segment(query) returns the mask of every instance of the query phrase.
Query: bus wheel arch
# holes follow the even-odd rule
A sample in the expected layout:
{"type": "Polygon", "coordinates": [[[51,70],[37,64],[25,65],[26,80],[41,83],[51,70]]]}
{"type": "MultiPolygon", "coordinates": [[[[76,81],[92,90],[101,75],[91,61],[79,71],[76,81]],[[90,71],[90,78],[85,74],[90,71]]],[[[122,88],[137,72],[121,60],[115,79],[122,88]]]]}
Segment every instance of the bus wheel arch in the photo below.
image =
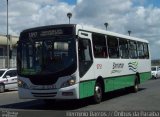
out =
{"type": "Polygon", "coordinates": [[[102,77],[100,77],[102,76],[98,77],[95,83],[94,91],[93,100],[95,104],[96,102],[96,104],[101,102],[103,97],[104,91],[104,81],[102,77]]]}

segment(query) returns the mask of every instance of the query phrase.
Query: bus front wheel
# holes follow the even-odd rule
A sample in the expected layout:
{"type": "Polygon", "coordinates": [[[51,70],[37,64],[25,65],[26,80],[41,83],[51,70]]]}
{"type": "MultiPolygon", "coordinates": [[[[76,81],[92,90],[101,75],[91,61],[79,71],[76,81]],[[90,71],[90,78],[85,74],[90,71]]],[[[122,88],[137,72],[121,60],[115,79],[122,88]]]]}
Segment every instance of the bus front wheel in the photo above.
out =
{"type": "Polygon", "coordinates": [[[102,88],[101,84],[97,82],[94,89],[94,94],[93,99],[94,103],[96,103],[97,104],[101,102],[102,98],[102,88]]]}

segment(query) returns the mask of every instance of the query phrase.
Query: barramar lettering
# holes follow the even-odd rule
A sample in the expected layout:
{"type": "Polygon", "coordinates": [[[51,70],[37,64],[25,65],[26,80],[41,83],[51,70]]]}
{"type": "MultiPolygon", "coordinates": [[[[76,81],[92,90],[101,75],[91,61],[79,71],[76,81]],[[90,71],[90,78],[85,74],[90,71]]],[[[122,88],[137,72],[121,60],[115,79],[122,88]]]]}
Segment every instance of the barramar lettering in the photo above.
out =
{"type": "Polygon", "coordinates": [[[113,63],[113,69],[122,69],[124,67],[124,63],[113,63]]]}

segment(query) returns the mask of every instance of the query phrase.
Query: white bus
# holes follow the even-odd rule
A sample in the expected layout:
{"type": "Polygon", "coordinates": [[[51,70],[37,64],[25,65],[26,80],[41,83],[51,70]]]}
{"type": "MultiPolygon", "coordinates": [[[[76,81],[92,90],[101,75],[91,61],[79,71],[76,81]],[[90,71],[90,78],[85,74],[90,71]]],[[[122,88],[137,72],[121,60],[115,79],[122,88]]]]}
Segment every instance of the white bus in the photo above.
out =
{"type": "Polygon", "coordinates": [[[131,87],[135,92],[139,90],[138,89],[139,84],[151,78],[151,64],[149,48],[148,41],[143,39],[136,38],[103,30],[88,27],[76,24],[65,24],[61,25],[57,25],[40,27],[24,30],[20,35],[20,38],[18,43],[17,52],[17,57],[19,97],[25,99],[43,99],[47,101],[52,101],[56,99],[80,99],[88,97],[92,97],[93,101],[96,103],[100,103],[105,92],[113,91],[119,89],[127,87],[131,87]]]}

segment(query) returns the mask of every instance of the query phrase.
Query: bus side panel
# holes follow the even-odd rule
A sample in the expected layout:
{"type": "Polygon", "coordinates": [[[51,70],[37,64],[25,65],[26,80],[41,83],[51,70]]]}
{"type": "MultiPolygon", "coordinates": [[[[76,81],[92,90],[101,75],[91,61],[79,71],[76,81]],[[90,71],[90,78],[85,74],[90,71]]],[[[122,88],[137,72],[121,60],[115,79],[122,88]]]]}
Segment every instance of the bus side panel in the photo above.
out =
{"type": "Polygon", "coordinates": [[[114,89],[114,79],[112,78],[108,78],[106,79],[105,80],[105,92],[113,91],[114,89]]]}
{"type": "Polygon", "coordinates": [[[114,87],[115,91],[117,89],[133,86],[134,85],[134,81],[135,75],[128,75],[126,76],[120,76],[115,78],[114,81],[114,87]]]}
{"type": "Polygon", "coordinates": [[[134,85],[134,79],[135,75],[129,75],[125,76],[121,76],[111,77],[107,79],[105,79],[105,92],[107,92],[122,88],[129,87],[134,85]]]}
{"type": "Polygon", "coordinates": [[[151,77],[151,72],[147,72],[143,73],[140,73],[140,83],[144,83],[142,82],[149,80],[151,77]]]}
{"type": "Polygon", "coordinates": [[[88,81],[80,82],[79,90],[80,92],[80,99],[83,98],[91,96],[95,95],[94,94],[95,80],[91,80],[93,81],[88,81]]]}

